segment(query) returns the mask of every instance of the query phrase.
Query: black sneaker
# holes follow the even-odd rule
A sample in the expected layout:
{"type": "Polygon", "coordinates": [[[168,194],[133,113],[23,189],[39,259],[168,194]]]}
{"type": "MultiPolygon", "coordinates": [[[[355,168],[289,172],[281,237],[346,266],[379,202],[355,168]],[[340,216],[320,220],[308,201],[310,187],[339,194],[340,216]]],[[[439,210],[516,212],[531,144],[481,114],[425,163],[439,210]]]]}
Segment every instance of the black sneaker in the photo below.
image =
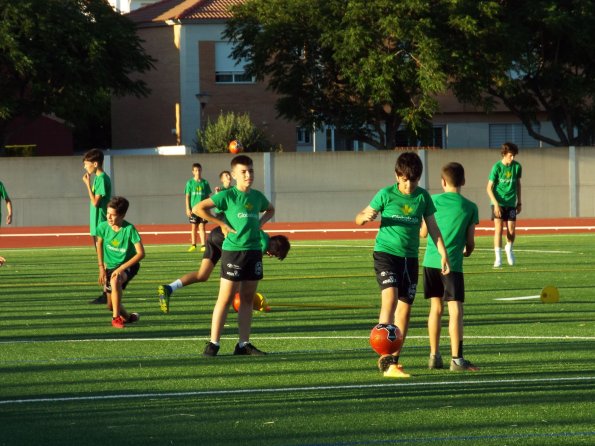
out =
{"type": "Polygon", "coordinates": [[[235,349],[233,354],[236,355],[243,355],[262,356],[266,355],[266,353],[262,351],[261,351],[255,347],[250,343],[247,343],[244,347],[240,347],[238,342],[238,344],[236,344],[235,349]]]}
{"type": "Polygon", "coordinates": [[[440,354],[436,354],[438,355],[430,355],[428,363],[428,368],[431,369],[443,369],[444,367],[443,360],[440,354]]]}
{"type": "Polygon", "coordinates": [[[220,346],[215,344],[211,342],[208,342],[205,347],[204,351],[203,352],[203,356],[213,357],[216,356],[220,348],[220,346]]]}
{"type": "Polygon", "coordinates": [[[107,304],[107,297],[106,295],[102,293],[101,295],[96,298],[89,301],[89,304],[107,304]]]}

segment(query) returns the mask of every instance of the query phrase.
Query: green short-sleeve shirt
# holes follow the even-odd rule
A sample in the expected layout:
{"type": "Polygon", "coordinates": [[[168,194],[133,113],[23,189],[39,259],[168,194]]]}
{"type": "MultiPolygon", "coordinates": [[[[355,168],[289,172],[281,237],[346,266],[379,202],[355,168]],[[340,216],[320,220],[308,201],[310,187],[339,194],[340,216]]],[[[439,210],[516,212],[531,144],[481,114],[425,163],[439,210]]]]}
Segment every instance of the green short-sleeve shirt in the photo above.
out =
{"type": "MultiPolygon", "coordinates": [[[[0,203],[3,198],[5,201],[10,200],[10,199],[7,192],[5,187],[1,181],[0,182],[0,203]]],[[[2,215],[1,210],[1,206],[0,209],[0,226],[1,224],[1,219],[2,215]]]]}
{"type": "Polygon", "coordinates": [[[95,176],[92,188],[93,195],[100,195],[101,198],[97,206],[90,204],[90,233],[93,237],[97,235],[97,229],[98,225],[107,220],[107,206],[111,198],[111,181],[109,176],[104,172],[103,172],[95,176]]]}
{"type": "Polygon", "coordinates": [[[229,251],[236,251],[257,250],[261,250],[260,221],[260,213],[268,209],[270,203],[266,197],[259,191],[251,189],[247,192],[239,191],[235,186],[231,188],[220,192],[211,197],[216,207],[224,213],[227,223],[237,232],[228,234],[223,243],[222,249],[229,251]]]}
{"type": "Polygon", "coordinates": [[[134,226],[126,221],[123,221],[122,225],[119,231],[114,231],[107,221],[101,223],[97,229],[97,236],[103,240],[103,245],[104,263],[111,269],[116,268],[136,255],[135,244],[141,241],[140,235],[134,226]]]}
{"type": "MultiPolygon", "coordinates": [[[[434,195],[432,197],[436,210],[434,215],[438,226],[441,232],[447,251],[450,264],[451,270],[455,272],[463,272],[463,252],[466,244],[468,227],[479,224],[478,212],[478,208],[476,204],[459,194],[452,192],[447,192],[442,194],[434,195]]],[[[431,237],[428,237],[428,242],[423,262],[423,266],[433,268],[441,269],[441,257],[435,244],[431,237]]]]}
{"type": "Polygon", "coordinates": [[[369,206],[380,213],[381,217],[380,228],[377,235],[374,250],[402,257],[417,258],[420,243],[419,232],[423,218],[434,214],[435,208],[430,195],[425,189],[418,187],[410,194],[404,194],[399,191],[398,185],[394,184],[378,191],[369,206]]]}
{"type": "Polygon", "coordinates": [[[511,164],[507,166],[500,161],[495,164],[492,169],[489,176],[489,180],[493,182],[493,191],[497,201],[500,206],[509,207],[515,207],[517,204],[517,181],[522,177],[522,166],[518,162],[513,160],[511,164]]]}
{"type": "Polygon", "coordinates": [[[190,203],[191,209],[202,200],[207,198],[211,194],[211,190],[210,185],[207,180],[203,179],[198,180],[198,181],[193,178],[187,181],[185,188],[185,194],[190,196],[190,203]]]}
{"type": "Polygon", "coordinates": [[[260,233],[260,238],[261,248],[263,255],[267,251],[269,246],[270,236],[265,232],[261,230],[260,233]]]}

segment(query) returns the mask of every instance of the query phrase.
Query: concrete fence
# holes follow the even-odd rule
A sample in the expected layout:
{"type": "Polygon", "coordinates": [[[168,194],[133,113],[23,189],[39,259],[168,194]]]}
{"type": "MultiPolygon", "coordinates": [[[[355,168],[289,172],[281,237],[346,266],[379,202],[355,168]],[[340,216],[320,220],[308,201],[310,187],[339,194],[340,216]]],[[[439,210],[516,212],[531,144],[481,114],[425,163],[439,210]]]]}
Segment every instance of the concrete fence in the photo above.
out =
{"type": "MultiPolygon", "coordinates": [[[[368,204],[377,190],[395,181],[394,164],[399,152],[369,152],[273,153],[250,154],[254,162],[256,177],[254,188],[261,190],[273,201],[277,211],[275,222],[347,221],[368,204]]],[[[173,156],[107,155],[105,167],[113,182],[113,194],[127,197],[132,203],[126,219],[137,224],[178,224],[187,222],[184,204],[184,185],[191,176],[191,164],[198,161],[203,167],[203,174],[213,188],[219,183],[218,176],[220,171],[229,169],[231,154],[196,154],[173,156]]],[[[83,182],[82,157],[65,157],[0,158],[0,180],[4,183],[13,202],[14,212],[13,226],[63,226],[88,224],[88,199],[83,182]]],[[[523,166],[522,190],[523,198],[523,218],[592,217],[595,212],[595,148],[589,147],[522,149],[517,159],[523,166]]],[[[421,185],[433,193],[440,193],[440,168],[449,161],[460,161],[466,168],[466,183],[462,193],[479,205],[480,219],[490,218],[489,201],[485,191],[490,169],[501,157],[498,149],[449,149],[419,152],[425,165],[421,185]]],[[[2,202],[3,220],[6,211],[2,202]]]]}

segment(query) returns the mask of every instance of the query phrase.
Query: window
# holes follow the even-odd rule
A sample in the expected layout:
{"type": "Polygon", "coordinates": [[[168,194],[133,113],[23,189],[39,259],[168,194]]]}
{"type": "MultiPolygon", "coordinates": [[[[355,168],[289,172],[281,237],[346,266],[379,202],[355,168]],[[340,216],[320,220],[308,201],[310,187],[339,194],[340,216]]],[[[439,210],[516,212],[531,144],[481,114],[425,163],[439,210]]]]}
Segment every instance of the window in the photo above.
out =
{"type": "Polygon", "coordinates": [[[215,78],[217,83],[253,83],[256,81],[253,77],[246,74],[244,69],[245,61],[240,61],[239,63],[231,57],[232,44],[225,42],[215,42],[215,78]]]}
{"type": "Polygon", "coordinates": [[[300,144],[310,144],[311,142],[311,130],[303,127],[299,127],[296,129],[297,133],[297,143],[300,144]]]}
{"type": "MultiPolygon", "coordinates": [[[[539,141],[530,136],[526,128],[523,124],[490,124],[489,129],[489,148],[500,148],[503,143],[507,142],[511,142],[515,144],[520,148],[537,147],[541,145],[539,141]]],[[[539,133],[540,128],[539,123],[532,128],[539,133]]]]}
{"type": "Polygon", "coordinates": [[[432,147],[445,148],[445,126],[436,126],[420,135],[416,135],[404,128],[400,128],[397,132],[396,137],[396,147],[432,147]]]}

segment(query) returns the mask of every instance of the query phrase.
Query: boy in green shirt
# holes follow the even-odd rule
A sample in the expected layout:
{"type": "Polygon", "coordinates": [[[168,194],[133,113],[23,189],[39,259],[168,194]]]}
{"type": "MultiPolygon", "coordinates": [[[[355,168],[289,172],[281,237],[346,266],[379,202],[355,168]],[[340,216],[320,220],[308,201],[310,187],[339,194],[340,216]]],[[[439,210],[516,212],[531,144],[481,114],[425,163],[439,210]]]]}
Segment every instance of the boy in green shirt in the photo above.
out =
{"type": "MultiPolygon", "coordinates": [[[[441,257],[441,273],[448,274],[450,270],[449,261],[442,237],[434,217],[435,208],[428,192],[417,186],[423,170],[423,165],[418,155],[412,152],[405,152],[398,157],[395,168],[395,174],[397,183],[380,190],[365,209],[356,215],[355,223],[361,225],[374,220],[380,215],[381,223],[376,239],[373,256],[377,281],[381,289],[381,307],[378,323],[393,331],[395,322],[403,336],[403,344],[407,334],[412,304],[415,298],[419,268],[418,255],[422,220],[426,222],[430,235],[438,247],[441,257]]],[[[381,356],[378,362],[379,369],[385,377],[406,378],[410,377],[398,362],[400,350],[393,354],[381,356]]]]}
{"type": "Polygon", "coordinates": [[[521,188],[522,166],[514,159],[518,154],[518,147],[513,143],[507,142],[502,145],[501,150],[502,159],[494,165],[490,173],[487,189],[487,193],[492,203],[492,219],[494,223],[494,241],[495,261],[493,267],[500,268],[502,263],[501,257],[502,237],[503,221],[507,223],[507,242],[505,249],[508,264],[512,266],[516,263],[513,251],[513,244],[515,240],[516,216],[522,211],[521,196],[521,188]]]}
{"type": "Polygon", "coordinates": [[[221,334],[227,316],[227,312],[235,294],[240,292],[240,304],[238,313],[239,341],[234,350],[234,355],[265,355],[249,342],[252,318],[253,298],[257,290],[258,282],[263,278],[262,253],[260,239],[260,228],[274,216],[274,207],[263,194],[251,187],[254,180],[254,172],[252,159],[245,155],[238,155],[232,159],[231,166],[232,177],[237,182],[234,187],[220,192],[200,202],[192,209],[199,217],[212,222],[220,227],[225,238],[222,245],[220,290],[213,313],[210,342],[206,345],[203,355],[214,356],[218,353],[221,334]],[[225,214],[225,220],[213,216],[210,210],[216,207],[225,214]]]}
{"type": "MultiPolygon", "coordinates": [[[[2,198],[3,199],[5,200],[7,210],[6,223],[8,225],[10,225],[12,221],[12,216],[13,212],[11,199],[9,197],[5,187],[1,181],[0,182],[0,202],[2,198]]],[[[1,225],[1,207],[0,209],[0,227],[1,225]]]]}
{"type": "MultiPolygon", "coordinates": [[[[444,193],[431,196],[436,209],[435,218],[444,240],[450,262],[451,272],[447,275],[441,274],[441,256],[433,240],[429,238],[423,262],[424,297],[430,300],[430,309],[428,321],[428,328],[430,343],[429,369],[443,369],[443,362],[439,350],[439,344],[444,301],[448,302],[449,322],[449,331],[451,342],[451,371],[475,371],[480,370],[463,357],[463,305],[465,296],[463,270],[463,257],[469,257],[475,248],[474,236],[475,227],[479,222],[477,205],[460,194],[461,187],[465,184],[465,175],[463,166],[453,161],[442,168],[441,182],[444,193]]],[[[419,234],[423,237],[427,236],[427,227],[424,223],[419,234]]]]}
{"type": "Polygon", "coordinates": [[[200,251],[204,253],[206,236],[205,225],[206,221],[192,212],[193,207],[201,201],[211,195],[211,189],[208,181],[202,178],[202,166],[198,163],[193,163],[192,168],[193,178],[188,180],[185,187],[185,194],[186,214],[191,224],[191,245],[187,252],[192,252],[196,251],[196,237],[197,229],[199,234],[201,245],[200,251]]]}
{"type": "Polygon", "coordinates": [[[140,261],[145,257],[145,253],[141,238],[135,227],[124,219],[129,206],[128,200],[123,197],[113,197],[108,204],[107,213],[107,221],[100,224],[97,229],[97,250],[99,270],[99,283],[104,286],[104,290],[108,297],[108,307],[112,312],[112,327],[117,328],[125,328],[125,323],[132,323],[139,320],[139,313],[128,313],[122,304],[122,294],[127,285],[138,272],[140,268],[140,261]]]}
{"type": "MultiPolygon", "coordinates": [[[[90,202],[90,234],[93,240],[93,245],[96,246],[97,240],[97,228],[99,224],[106,221],[107,205],[111,197],[111,181],[109,177],[103,170],[104,155],[102,151],[97,149],[93,149],[85,153],[83,160],[84,169],[86,172],[82,179],[86,187],[90,202]],[[92,185],[91,183],[91,175],[95,175],[92,185]]],[[[91,304],[102,304],[107,303],[107,298],[104,292],[103,294],[89,302],[91,304]]]]}

